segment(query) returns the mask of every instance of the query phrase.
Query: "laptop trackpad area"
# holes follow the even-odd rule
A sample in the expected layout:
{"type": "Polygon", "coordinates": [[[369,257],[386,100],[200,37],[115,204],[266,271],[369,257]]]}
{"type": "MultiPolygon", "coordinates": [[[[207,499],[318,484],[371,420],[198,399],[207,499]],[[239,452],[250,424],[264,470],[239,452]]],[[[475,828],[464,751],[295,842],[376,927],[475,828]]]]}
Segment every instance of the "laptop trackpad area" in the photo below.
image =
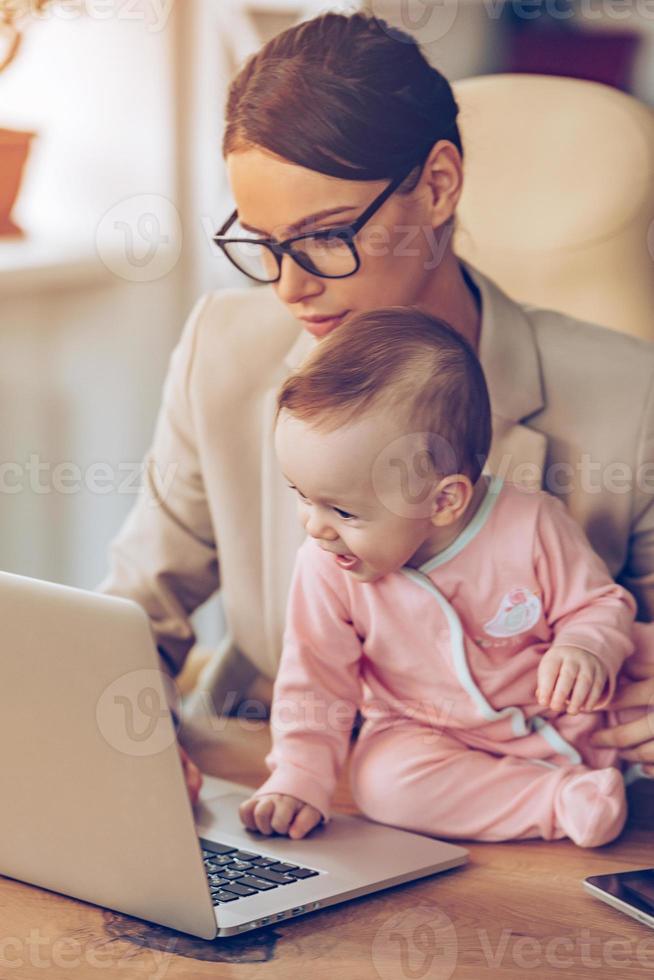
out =
{"type": "Polygon", "coordinates": [[[249,792],[227,792],[216,796],[206,795],[195,808],[197,832],[204,840],[237,844],[241,849],[275,857],[280,860],[331,872],[344,880],[358,878],[362,873],[370,882],[418,871],[425,873],[430,867],[436,870],[462,863],[468,855],[464,848],[368,821],[346,816],[336,816],[327,824],[321,824],[303,839],[292,840],[282,835],[268,836],[249,831],[242,825],[238,813],[239,804],[249,797],[249,792]]]}
{"type": "Polygon", "coordinates": [[[240,835],[247,832],[240,819],[238,809],[241,803],[248,799],[248,793],[230,792],[218,794],[218,795],[200,799],[193,809],[197,831],[199,835],[206,838],[212,833],[220,834],[220,832],[240,835]]]}

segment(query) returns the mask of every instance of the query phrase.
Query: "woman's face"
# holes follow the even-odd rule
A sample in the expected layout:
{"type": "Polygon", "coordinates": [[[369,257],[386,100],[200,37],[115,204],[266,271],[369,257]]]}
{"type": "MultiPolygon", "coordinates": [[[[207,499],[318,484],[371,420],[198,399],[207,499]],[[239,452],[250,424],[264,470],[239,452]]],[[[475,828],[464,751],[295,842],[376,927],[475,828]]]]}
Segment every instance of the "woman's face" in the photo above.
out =
{"type": "MultiPolygon", "coordinates": [[[[427,289],[431,290],[450,248],[450,225],[444,224],[453,213],[460,191],[460,162],[453,145],[443,142],[435,147],[414,190],[408,194],[393,193],[354,239],[362,265],[354,275],[341,279],[323,279],[305,270],[287,256],[283,257],[281,279],[272,286],[280,299],[313,336],[323,337],[338,325],[346,315],[386,306],[420,304],[427,289]]],[[[278,240],[353,222],[388,184],[389,180],[357,181],[332,177],[292,164],[256,147],[228,154],[227,168],[241,224],[258,237],[271,237],[278,240]]]]}

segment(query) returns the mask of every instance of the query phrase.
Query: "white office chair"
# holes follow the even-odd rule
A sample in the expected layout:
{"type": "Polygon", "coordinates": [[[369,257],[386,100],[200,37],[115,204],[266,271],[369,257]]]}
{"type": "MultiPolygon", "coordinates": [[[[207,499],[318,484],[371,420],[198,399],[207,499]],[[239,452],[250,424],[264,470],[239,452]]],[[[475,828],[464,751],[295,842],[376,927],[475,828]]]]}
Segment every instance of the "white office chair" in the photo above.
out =
{"type": "Polygon", "coordinates": [[[635,98],[601,84],[568,78],[513,74],[471,78],[455,83],[464,148],[465,181],[455,240],[456,252],[490,276],[513,298],[566,313],[645,338],[654,339],[654,112],[635,98]]]}

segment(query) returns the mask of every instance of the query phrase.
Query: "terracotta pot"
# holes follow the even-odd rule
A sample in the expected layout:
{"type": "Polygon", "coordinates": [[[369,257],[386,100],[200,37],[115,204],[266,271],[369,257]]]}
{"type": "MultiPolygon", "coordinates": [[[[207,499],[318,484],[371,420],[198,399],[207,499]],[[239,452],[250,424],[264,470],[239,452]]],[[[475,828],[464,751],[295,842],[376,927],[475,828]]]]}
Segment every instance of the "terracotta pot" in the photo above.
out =
{"type": "Polygon", "coordinates": [[[11,212],[17,197],[23,173],[24,166],[29,152],[30,142],[37,134],[32,132],[22,132],[0,129],[0,236],[15,236],[22,237],[25,232],[11,220],[11,212]]]}

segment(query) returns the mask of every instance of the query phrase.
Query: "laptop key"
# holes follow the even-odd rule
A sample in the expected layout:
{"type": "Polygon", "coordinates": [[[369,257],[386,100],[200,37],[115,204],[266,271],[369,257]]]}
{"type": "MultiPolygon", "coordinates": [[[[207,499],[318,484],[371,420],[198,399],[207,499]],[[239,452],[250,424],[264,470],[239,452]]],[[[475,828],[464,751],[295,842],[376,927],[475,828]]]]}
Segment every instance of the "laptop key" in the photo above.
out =
{"type": "Polygon", "coordinates": [[[241,871],[248,870],[252,868],[252,863],[238,860],[234,860],[229,863],[228,867],[232,869],[241,871]]]}
{"type": "Polygon", "coordinates": [[[256,867],[263,867],[271,865],[278,863],[276,859],[264,857],[259,857],[255,859],[251,859],[250,863],[256,867]]]}
{"type": "Polygon", "coordinates": [[[238,899],[239,896],[223,890],[219,890],[213,895],[214,905],[216,901],[223,903],[224,902],[230,902],[238,899]]]}
{"type": "Polygon", "coordinates": [[[286,863],[279,862],[269,866],[271,871],[275,871],[281,873],[291,872],[298,868],[298,866],[286,863]]]}
{"type": "Polygon", "coordinates": [[[212,842],[211,849],[203,849],[203,855],[210,857],[215,854],[221,855],[235,852],[238,848],[234,847],[212,842]]]}
{"type": "Polygon", "coordinates": [[[292,871],[288,873],[297,879],[302,879],[317,875],[319,872],[315,870],[306,868],[297,868],[292,871]]]}
{"type": "Polygon", "coordinates": [[[210,884],[210,889],[213,890],[218,888],[227,883],[228,879],[224,877],[212,875],[209,880],[210,884]]]}
{"type": "Polygon", "coordinates": [[[288,875],[278,873],[266,868],[256,868],[255,871],[257,877],[276,884],[282,884],[293,883],[296,879],[288,875]]]}
{"type": "Polygon", "coordinates": [[[231,880],[234,879],[239,879],[244,876],[244,872],[228,868],[221,869],[221,874],[223,878],[231,880]]]}
{"type": "Polygon", "coordinates": [[[237,850],[231,854],[233,859],[237,859],[247,861],[254,858],[258,858],[261,856],[255,853],[242,850],[237,850]]]}
{"type": "Polygon", "coordinates": [[[217,855],[215,859],[211,860],[205,859],[205,867],[220,868],[230,863],[230,859],[228,855],[220,856],[217,855]]]}
{"type": "Polygon", "coordinates": [[[243,885],[239,882],[229,882],[229,884],[225,886],[224,890],[235,894],[239,896],[248,896],[256,893],[256,889],[254,888],[243,885]]]}
{"type": "Polygon", "coordinates": [[[211,858],[209,863],[220,866],[227,865],[231,862],[232,859],[230,855],[216,855],[211,858]]]}
{"type": "Polygon", "coordinates": [[[254,877],[251,875],[245,875],[240,879],[239,884],[254,888],[258,890],[269,890],[277,887],[277,885],[271,882],[265,881],[259,878],[254,877]]]}

